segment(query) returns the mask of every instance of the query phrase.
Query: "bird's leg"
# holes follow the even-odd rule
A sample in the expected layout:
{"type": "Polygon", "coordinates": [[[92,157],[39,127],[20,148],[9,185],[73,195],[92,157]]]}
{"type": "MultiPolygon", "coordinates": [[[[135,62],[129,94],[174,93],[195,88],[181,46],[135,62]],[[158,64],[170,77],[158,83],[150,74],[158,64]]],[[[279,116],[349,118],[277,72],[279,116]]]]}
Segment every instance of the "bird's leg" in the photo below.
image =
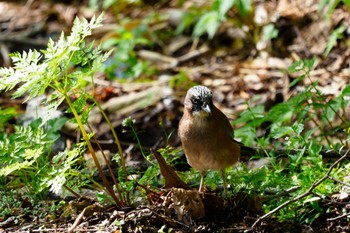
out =
{"type": "Polygon", "coordinates": [[[226,182],[225,169],[223,169],[221,170],[221,174],[223,181],[224,195],[225,199],[227,196],[227,187],[225,186],[227,186],[226,182]]]}
{"type": "Polygon", "coordinates": [[[206,175],[206,172],[201,172],[201,179],[199,188],[199,192],[202,192],[203,187],[204,183],[204,179],[206,175]]]}

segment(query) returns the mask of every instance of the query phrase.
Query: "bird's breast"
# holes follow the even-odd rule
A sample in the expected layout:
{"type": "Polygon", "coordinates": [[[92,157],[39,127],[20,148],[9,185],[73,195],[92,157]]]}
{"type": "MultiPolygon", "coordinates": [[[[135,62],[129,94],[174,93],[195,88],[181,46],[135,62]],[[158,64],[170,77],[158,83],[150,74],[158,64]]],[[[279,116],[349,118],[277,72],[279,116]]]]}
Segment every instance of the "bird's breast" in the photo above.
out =
{"type": "Polygon", "coordinates": [[[209,169],[220,170],[232,165],[238,161],[240,152],[240,148],[238,144],[231,140],[228,133],[223,129],[218,126],[213,125],[208,119],[194,120],[189,119],[187,120],[182,120],[179,129],[179,135],[189,164],[196,169],[200,171],[205,171],[209,169]]]}

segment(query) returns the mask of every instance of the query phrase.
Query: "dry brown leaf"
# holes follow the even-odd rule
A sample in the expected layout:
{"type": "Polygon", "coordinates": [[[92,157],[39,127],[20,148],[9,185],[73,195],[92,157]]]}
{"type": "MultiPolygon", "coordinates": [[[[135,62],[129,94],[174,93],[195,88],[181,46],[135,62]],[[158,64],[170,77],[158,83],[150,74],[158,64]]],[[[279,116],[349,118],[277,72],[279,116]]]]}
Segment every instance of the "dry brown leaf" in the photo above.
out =
{"type": "Polygon", "coordinates": [[[169,165],[168,165],[164,159],[157,151],[153,150],[152,152],[156,159],[160,167],[161,172],[165,180],[165,188],[180,188],[189,189],[189,186],[183,181],[182,181],[173,168],[169,165]]]}

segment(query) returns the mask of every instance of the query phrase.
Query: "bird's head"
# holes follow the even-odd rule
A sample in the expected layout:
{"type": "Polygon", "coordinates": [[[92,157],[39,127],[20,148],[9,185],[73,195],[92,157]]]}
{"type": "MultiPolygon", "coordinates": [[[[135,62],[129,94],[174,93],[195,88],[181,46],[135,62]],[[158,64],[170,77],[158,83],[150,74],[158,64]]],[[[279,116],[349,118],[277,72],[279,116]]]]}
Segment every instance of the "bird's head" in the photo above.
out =
{"type": "Polygon", "coordinates": [[[186,111],[188,111],[191,115],[195,117],[206,118],[212,113],[213,108],[212,93],[209,88],[208,88],[204,86],[194,86],[188,90],[187,95],[186,95],[184,104],[186,111]]]}

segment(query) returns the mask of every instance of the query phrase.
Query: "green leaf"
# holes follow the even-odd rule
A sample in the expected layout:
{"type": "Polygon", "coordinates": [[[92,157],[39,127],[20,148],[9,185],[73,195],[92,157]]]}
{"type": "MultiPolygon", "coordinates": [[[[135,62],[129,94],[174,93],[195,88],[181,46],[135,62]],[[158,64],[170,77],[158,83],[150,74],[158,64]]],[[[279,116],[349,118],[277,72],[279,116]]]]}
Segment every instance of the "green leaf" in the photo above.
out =
{"type": "Polygon", "coordinates": [[[315,56],[310,59],[307,59],[303,60],[304,66],[306,69],[307,67],[306,73],[308,73],[312,70],[314,65],[316,61],[316,57],[315,56]]]}
{"type": "Polygon", "coordinates": [[[235,138],[240,138],[242,139],[242,143],[246,145],[253,145],[253,143],[257,136],[256,133],[255,127],[254,127],[247,125],[246,126],[236,129],[234,133],[235,134],[235,138]]]}
{"type": "Polygon", "coordinates": [[[81,115],[81,120],[82,124],[86,124],[88,121],[88,119],[90,112],[94,106],[95,105],[89,105],[91,106],[86,106],[86,108],[84,110],[81,115]]]}
{"type": "Polygon", "coordinates": [[[302,75],[297,78],[296,78],[289,84],[289,88],[293,87],[294,86],[306,77],[304,74],[302,75]]]}
{"type": "Polygon", "coordinates": [[[292,127],[293,131],[299,136],[302,132],[304,129],[304,124],[296,122],[292,125],[292,127]]]}
{"type": "Polygon", "coordinates": [[[310,71],[313,67],[315,63],[316,59],[316,57],[314,57],[310,59],[300,60],[299,60],[295,62],[290,66],[288,68],[288,72],[291,74],[297,72],[302,71],[306,72],[302,75],[308,75],[310,71]]]}
{"type": "MultiPolygon", "coordinates": [[[[259,120],[264,118],[265,108],[265,106],[263,105],[258,105],[256,106],[251,108],[245,109],[247,110],[242,111],[237,119],[232,122],[235,124],[243,124],[251,121],[258,122],[259,122],[259,120]]],[[[260,124],[254,124],[257,126],[260,124]]]]}
{"type": "Polygon", "coordinates": [[[193,21],[193,20],[195,17],[194,15],[189,13],[185,12],[180,23],[177,28],[175,32],[176,35],[180,35],[181,34],[192,25],[193,21]]]}
{"type": "Polygon", "coordinates": [[[206,13],[202,16],[200,18],[195,26],[193,34],[194,36],[198,37],[204,34],[205,32],[208,33],[209,38],[212,39],[214,36],[218,28],[219,24],[219,16],[218,12],[212,11],[207,13],[206,13]]]}
{"type": "Polygon", "coordinates": [[[296,61],[291,65],[288,67],[288,73],[291,74],[292,74],[299,71],[303,69],[303,64],[302,60],[297,60],[299,61],[296,61]]]}
{"type": "Polygon", "coordinates": [[[144,174],[138,181],[140,184],[149,185],[158,185],[158,183],[156,179],[155,179],[159,174],[159,166],[148,166],[148,167],[145,173],[144,174]]]}
{"type": "Polygon", "coordinates": [[[92,29],[100,26],[103,18],[103,13],[97,18],[93,16],[89,23],[86,19],[75,18],[71,34],[65,38],[63,32],[57,42],[49,40],[47,49],[40,52],[34,50],[30,50],[21,54],[17,53],[12,54],[11,57],[14,64],[14,68],[0,68],[0,90],[10,90],[18,85],[18,89],[14,92],[13,97],[17,98],[29,93],[29,99],[45,93],[48,87],[52,87],[58,89],[64,88],[70,85],[75,77],[69,76],[68,72],[71,68],[72,64],[81,64],[86,65],[90,61],[101,55],[99,49],[92,50],[92,44],[85,46],[84,40],[87,36],[91,35],[92,29]]]}
{"type": "Polygon", "coordinates": [[[278,123],[289,122],[291,118],[293,115],[293,111],[295,110],[292,103],[290,102],[286,102],[275,105],[272,109],[271,108],[266,118],[271,121],[275,123],[278,123]]]}
{"type": "MultiPolygon", "coordinates": [[[[47,107],[47,114],[61,106],[62,101],[66,100],[74,94],[80,97],[72,103],[85,122],[91,107],[86,107],[90,96],[85,89],[85,84],[82,80],[88,76],[92,76],[106,59],[110,52],[102,53],[100,46],[94,47],[93,42],[86,44],[84,39],[91,34],[93,29],[102,25],[103,13],[98,17],[92,17],[90,21],[76,18],[70,35],[66,37],[63,32],[57,41],[49,40],[47,49],[40,52],[31,49],[27,52],[11,54],[14,68],[0,68],[0,90],[8,91],[16,87],[17,89],[13,94],[14,98],[24,96],[29,99],[42,94],[50,94],[44,103],[47,107]]],[[[39,119],[31,123],[29,127],[14,126],[15,133],[11,135],[0,134],[0,143],[1,165],[0,174],[4,176],[10,174],[12,178],[7,180],[9,185],[14,184],[18,187],[22,182],[28,191],[37,194],[43,191],[50,185],[55,192],[65,183],[71,187],[79,187],[87,182],[83,177],[88,173],[76,170],[84,167],[80,156],[86,149],[85,144],[79,144],[72,150],[63,152],[49,161],[49,154],[52,149],[52,144],[59,136],[59,130],[65,122],[65,117],[52,120],[45,120],[39,119]]],[[[87,140],[94,134],[90,133],[87,140]]]]}
{"type": "Polygon", "coordinates": [[[56,141],[59,137],[60,135],[59,129],[60,131],[61,129],[68,120],[68,118],[64,117],[60,117],[62,118],[57,118],[49,120],[48,123],[48,127],[46,131],[47,137],[48,139],[56,141]]]}
{"type": "Polygon", "coordinates": [[[324,56],[327,56],[337,43],[337,40],[340,39],[344,38],[343,32],[344,34],[345,29],[344,25],[341,25],[341,26],[335,29],[332,33],[328,40],[326,47],[323,53],[324,56]]]}
{"type": "MultiPolygon", "coordinates": [[[[323,146],[317,143],[314,143],[312,140],[309,145],[308,150],[309,157],[314,157],[316,158],[320,153],[323,147],[323,146]]],[[[310,137],[305,136],[304,138],[308,139],[310,137]]],[[[321,160],[322,162],[322,156],[319,156],[321,160]]]]}
{"type": "Polygon", "coordinates": [[[104,0],[103,2],[103,6],[102,6],[104,10],[108,9],[110,7],[114,4],[118,4],[118,0],[104,0]]]}
{"type": "Polygon", "coordinates": [[[324,117],[328,120],[326,121],[333,121],[334,118],[337,112],[340,108],[341,107],[341,103],[342,99],[340,98],[336,98],[332,100],[331,100],[325,105],[322,107],[325,108],[323,116],[324,117]]]}
{"type": "Polygon", "coordinates": [[[1,109],[1,106],[0,108],[0,132],[4,130],[4,124],[17,115],[17,112],[15,108],[14,107],[10,107],[5,109],[1,109]]]}
{"type": "Polygon", "coordinates": [[[0,169],[0,177],[3,176],[7,176],[16,171],[19,171],[26,168],[30,168],[33,163],[35,163],[37,158],[43,154],[43,147],[39,147],[41,148],[31,149],[25,149],[23,155],[22,153],[22,157],[25,159],[24,161],[16,162],[10,164],[5,166],[0,169]]]}
{"type": "Polygon", "coordinates": [[[265,40],[270,40],[276,38],[278,35],[278,31],[273,24],[269,24],[263,27],[263,36],[265,40]]]}
{"type": "Polygon", "coordinates": [[[220,20],[223,20],[226,14],[232,7],[236,2],[236,0],[220,0],[218,1],[219,3],[219,16],[220,20]]]}
{"type": "Polygon", "coordinates": [[[342,95],[345,96],[350,96],[350,84],[346,86],[345,87],[342,91],[342,95]]]}
{"type": "Polygon", "coordinates": [[[343,3],[349,8],[350,8],[350,0],[342,0],[343,3]]]}
{"type": "Polygon", "coordinates": [[[252,1],[250,0],[237,0],[237,4],[238,10],[239,13],[244,16],[248,16],[252,11],[252,1]]]}
{"type": "MultiPolygon", "coordinates": [[[[83,93],[72,103],[74,108],[78,114],[81,114],[87,111],[87,108],[90,106],[87,106],[87,100],[91,98],[90,97],[88,94],[84,93],[83,93]]],[[[67,110],[68,113],[72,113],[72,111],[69,107],[67,110]]]]}
{"type": "Polygon", "coordinates": [[[277,139],[285,136],[288,135],[292,134],[294,131],[292,127],[288,126],[274,126],[276,127],[272,127],[270,135],[274,138],[277,139]]]}
{"type": "Polygon", "coordinates": [[[331,0],[320,0],[319,4],[318,5],[318,11],[323,10],[321,9],[325,8],[326,5],[330,3],[328,2],[331,0]]]}

